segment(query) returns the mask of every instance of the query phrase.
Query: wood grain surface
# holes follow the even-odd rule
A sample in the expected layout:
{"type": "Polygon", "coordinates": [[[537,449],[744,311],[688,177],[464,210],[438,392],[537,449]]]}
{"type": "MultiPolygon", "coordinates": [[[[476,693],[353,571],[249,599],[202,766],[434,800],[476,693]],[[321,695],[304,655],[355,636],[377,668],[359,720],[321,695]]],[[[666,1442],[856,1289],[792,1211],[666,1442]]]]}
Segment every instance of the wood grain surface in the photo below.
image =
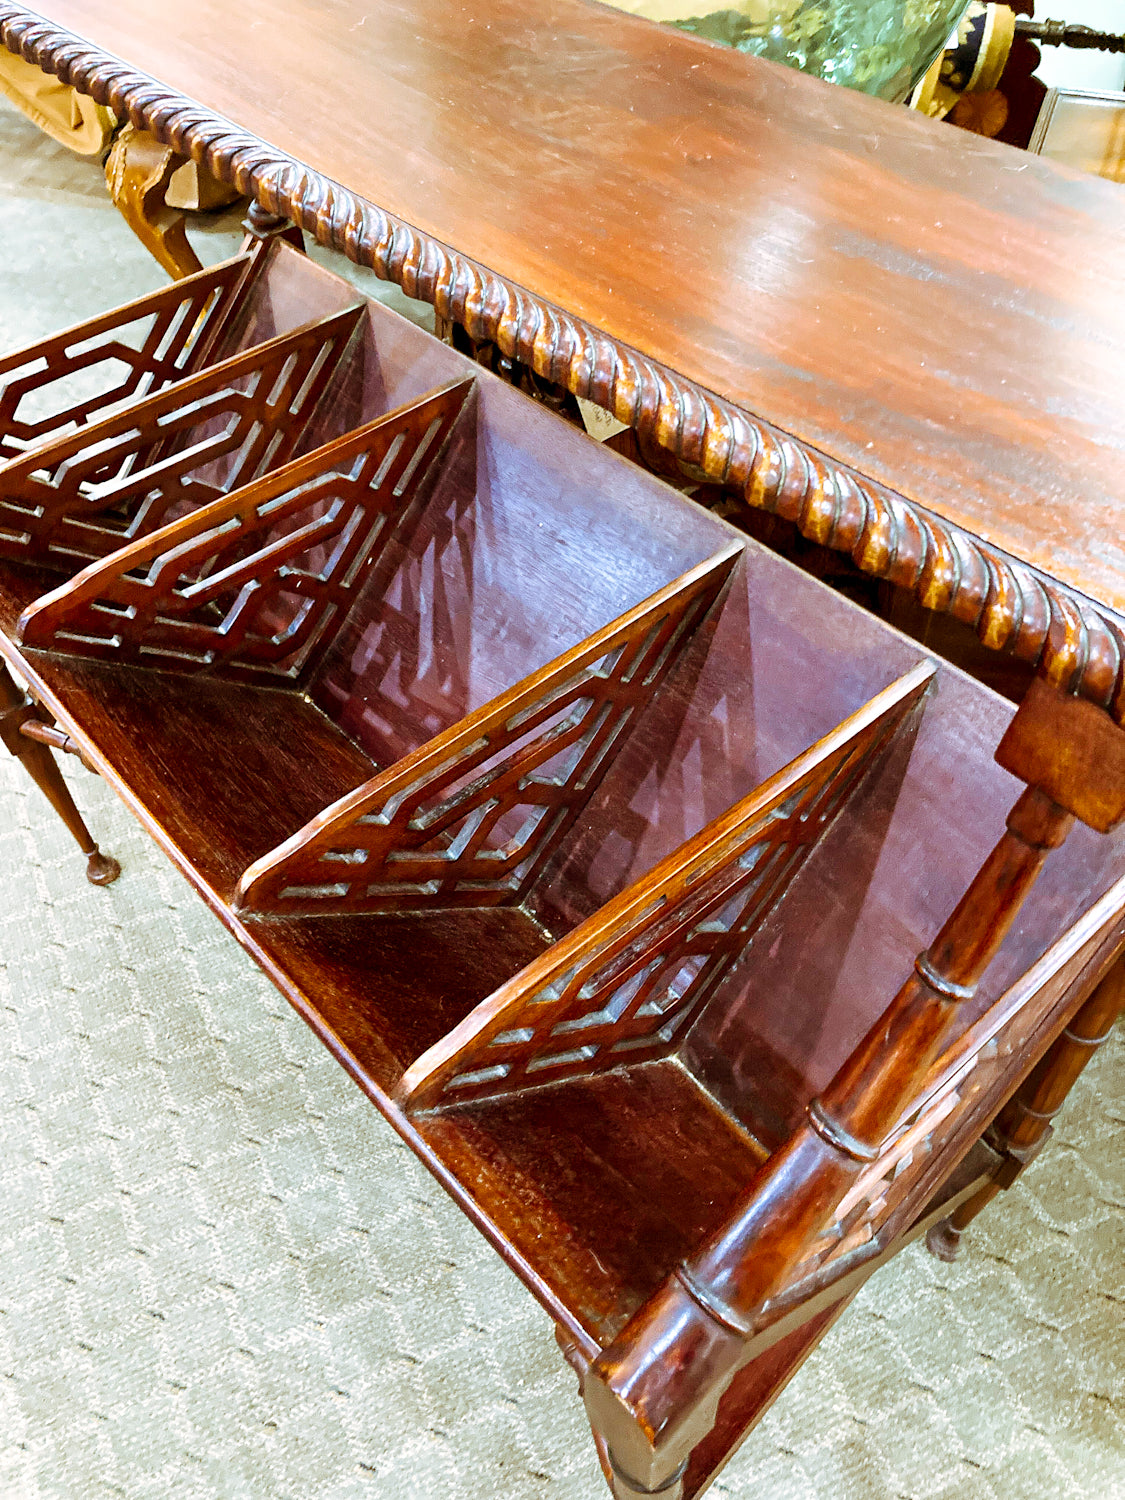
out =
{"type": "Polygon", "coordinates": [[[135,0],[43,0],[36,10],[483,265],[1097,599],[1125,607],[1125,552],[1116,523],[1125,417],[1125,277],[1119,252],[1125,203],[1112,187],[818,81],[578,0],[545,0],[530,10],[512,0],[485,0],[471,8],[441,0],[305,5],[249,0],[235,14],[217,0],[159,9],[135,0]]]}

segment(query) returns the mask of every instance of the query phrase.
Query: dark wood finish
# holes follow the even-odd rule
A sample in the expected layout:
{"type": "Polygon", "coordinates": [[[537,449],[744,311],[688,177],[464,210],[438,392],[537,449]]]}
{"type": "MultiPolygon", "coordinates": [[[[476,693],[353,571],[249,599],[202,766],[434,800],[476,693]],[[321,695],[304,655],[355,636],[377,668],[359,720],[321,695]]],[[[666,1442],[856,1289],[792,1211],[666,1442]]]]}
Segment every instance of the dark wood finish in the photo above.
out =
{"type": "Polygon", "coordinates": [[[592,1367],[583,1389],[593,1428],[604,1437],[619,1499],[660,1491],[680,1500],[679,1477],[716,1419],[717,1404],[744,1359],[744,1346],[764,1308],[783,1291],[826,1226],[841,1216],[846,1195],[865,1167],[878,1160],[903,1110],[946,1044],[960,1005],[973,998],[975,988],[1015,918],[1050,849],[1061,846],[1074,819],[1036,787],[1029,787],[1008,816],[1007,830],[901,990],[825,1090],[808,1105],[805,1121],[759,1170],[728,1220],[684,1263],[592,1367]]]}
{"type": "MultiPolygon", "coordinates": [[[[209,668],[223,675],[266,684],[294,680],[319,646],[332,637],[390,539],[395,522],[415,500],[471,388],[463,381],[384,417],[176,520],[139,540],[119,545],[110,557],[38,601],[19,621],[18,638],[27,645],[65,650],[80,641],[82,654],[174,670],[209,668]]],[[[278,362],[263,366],[263,386],[277,374],[278,362]]],[[[292,384],[299,385],[309,372],[296,365],[292,384]]],[[[292,423],[289,446],[299,437],[300,424],[292,423]]],[[[235,442],[246,441],[237,428],[235,442]]]]}
{"type": "Polygon", "coordinates": [[[876,698],[677,851],[520,974],[407,1072],[398,1093],[404,1107],[417,1109],[476,1099],[665,1058],[678,1049],[682,1035],[766,920],[857,783],[928,687],[934,670],[924,663],[876,698]]]}
{"type": "Polygon", "coordinates": [[[1080,1075],[1093,1058],[1125,1007],[1125,962],[1119,959],[1050,1049],[998,1115],[988,1134],[989,1143],[999,1154],[1002,1162],[987,1184],[958,1207],[953,1214],[933,1226],[927,1234],[927,1245],[940,1259],[951,1261],[957,1257],[963,1232],[986,1206],[1002,1191],[1011,1186],[1047,1142],[1052,1130],[1051,1122],[1080,1075]]]}
{"type": "Polygon", "coordinates": [[[1125,815],[1125,734],[1102,709],[1054,689],[1038,679],[1032,683],[996,752],[997,762],[1014,775],[1036,787],[1083,822],[1101,832],[1109,832],[1125,815]]]}
{"type": "Polygon", "coordinates": [[[1125,35],[1102,32],[1090,27],[1057,20],[1043,20],[1020,19],[1016,23],[1016,33],[1031,40],[1054,46],[1064,46],[1069,48],[1101,50],[1113,53],[1125,51],[1125,35]]]}
{"type": "Polygon", "coordinates": [[[247,213],[242,226],[248,235],[243,245],[244,250],[256,243],[267,242],[274,238],[283,238],[295,248],[303,251],[305,247],[303,232],[287,218],[270,211],[257,201],[252,199],[247,206],[247,213]]]}
{"type": "Polygon", "coordinates": [[[246,255],[197,274],[173,288],[165,288],[38,343],[31,349],[0,356],[3,393],[0,402],[0,460],[19,458],[26,449],[63,436],[75,428],[87,426],[109,408],[135,397],[151,394],[205,365],[208,354],[220,344],[235,301],[246,292],[262,258],[246,255]],[[81,374],[88,383],[98,370],[102,389],[73,393],[72,378],[81,374]],[[41,414],[33,415],[24,405],[39,405],[41,414]]]}
{"type": "Polygon", "coordinates": [[[64,567],[107,556],[122,544],[261,475],[290,456],[299,443],[356,328],[358,309],[311,324],[226,359],[128,407],[10,460],[0,472],[0,554],[19,560],[40,560],[64,567]]]}
{"type": "MultiPolygon", "coordinates": [[[[973,1192],[975,1185],[992,1170],[991,1152],[981,1144],[949,1175],[943,1187],[915,1221],[907,1233],[857,1267],[828,1293],[812,1298],[802,1311],[804,1321],[788,1319],[754,1342],[758,1346],[732,1380],[718,1407],[715,1426],[692,1454],[682,1482],[685,1496],[692,1497],[704,1491],[753,1426],[776,1400],[830,1327],[846,1310],[865,1281],[907,1243],[926,1234],[934,1222],[973,1192]]],[[[603,1466],[609,1469],[603,1452],[603,1466]]]]}
{"type": "Polygon", "coordinates": [[[73,755],[80,759],[87,768],[96,774],[96,769],[85,757],[81,746],[64,731],[36,716],[25,719],[19,724],[19,732],[25,737],[64,753],[73,755]]]}
{"type": "Polygon", "coordinates": [[[1037,688],[1019,712],[625,461],[448,348],[350,292],[273,234],[207,362],[113,413],[9,458],[0,475],[15,490],[101,438],[130,438],[138,472],[124,475],[118,528],[87,567],[71,536],[78,507],[42,508],[33,545],[12,545],[0,571],[0,652],[30,684],[8,727],[13,745],[46,755],[66,739],[101,773],[553,1316],[581,1379],[601,1455],[618,1496],[697,1494],[876,1264],[1000,1178],[1005,1158],[978,1138],[1077,1013],[1125,942],[1125,842],[1109,787],[1124,733],[1105,710],[1037,688]],[[263,475],[257,460],[183,486],[184,453],[163,450],[159,417],[200,422],[199,399],[232,400],[231,370],[251,379],[283,347],[290,363],[328,327],[339,332],[334,373],[308,366],[299,383],[319,389],[283,466],[263,475]],[[284,882],[322,884],[336,866],[328,899],[284,882]]]}
{"type": "Polygon", "coordinates": [[[270,857],[251,866],[240,883],[239,906],[249,912],[298,912],[303,908],[328,913],[518,904],[528,899],[548,859],[557,851],[599,783],[617,748],[672,671],[727,580],[739,550],[735,543],[444,733],[433,738],[321,816],[270,857]]]}
{"type": "Polygon", "coordinates": [[[275,0],[253,0],[234,27],[219,0],[168,14],[134,0],[43,0],[48,18],[1,0],[0,40],[54,71],[364,265],[369,264],[538,375],[594,400],[760,507],[793,519],[807,536],[851,553],[859,565],[974,627],[985,644],[1042,664],[1050,678],[1120,712],[1125,562],[1116,524],[1122,421],[1122,203],[1112,188],[821,82],[579,0],[551,0],[530,14],[513,0],[491,0],[470,19],[441,0],[279,12],[275,0]]]}

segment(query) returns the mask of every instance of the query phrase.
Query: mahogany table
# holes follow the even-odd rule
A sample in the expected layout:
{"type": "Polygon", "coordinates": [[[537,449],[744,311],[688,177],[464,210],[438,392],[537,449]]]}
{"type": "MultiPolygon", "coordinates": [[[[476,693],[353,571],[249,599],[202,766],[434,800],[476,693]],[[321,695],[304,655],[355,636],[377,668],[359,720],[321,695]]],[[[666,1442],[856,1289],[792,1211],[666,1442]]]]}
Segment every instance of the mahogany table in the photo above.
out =
{"type": "MultiPolygon", "coordinates": [[[[33,703],[6,686],[0,730],[40,781],[59,795],[45,747],[77,750],[98,767],[557,1319],[616,1496],[698,1494],[867,1274],[914,1233],[948,1254],[971,1215],[1031,1158],[1060,1099],[1121,1005],[1124,916],[1124,545],[1115,519],[1123,409],[1125,208],[1111,186],[579,0],[519,5],[244,6],[237,23],[213,0],[157,16],[135,1],[54,0],[48,19],[0,0],[2,40],[383,275],[550,380],[602,403],[681,459],[1040,669],[1019,713],[873,621],[571,436],[551,432],[441,346],[413,343],[372,307],[361,362],[351,298],[280,243],[147,311],[180,345],[74,415],[77,432],[16,423],[0,452],[0,648],[30,684],[33,703]],[[446,524],[414,515],[414,485],[447,485],[450,527],[500,495],[512,562],[461,600],[492,645],[469,671],[374,710],[359,643],[411,637],[411,598],[351,593],[374,506],[414,517],[399,563],[419,566],[446,524]],[[618,757],[590,814],[582,758],[528,810],[529,726],[570,734],[568,675],[599,661],[615,714],[581,728],[618,757]],[[644,717],[629,655],[689,618],[709,662],[644,717]],[[202,397],[240,411],[249,381],[254,430],[233,469],[190,471],[202,397]],[[689,729],[708,749],[710,772],[672,808],[634,805],[653,767],[672,768],[689,729]],[[319,444],[304,455],[264,392],[306,379],[319,444]],[[750,916],[743,870],[822,837],[802,884],[786,866],[750,916]],[[766,1014],[751,1025],[725,980],[742,936],[766,1014]],[[749,939],[782,893],[788,940],[765,949],[749,939]],[[582,1174],[611,1160],[629,1208],[582,1174]],[[275,735],[280,671],[297,734],[275,735]],[[355,623],[335,642],[310,600],[355,623]],[[540,494],[552,546],[527,545],[540,494]],[[849,1002],[819,1017],[816,997],[842,982],[849,1002]],[[800,1014],[813,1054],[786,1068],[800,1014]],[[426,918],[421,965],[401,912],[426,918]],[[443,791],[438,813],[410,802],[419,786],[443,791]],[[582,589],[555,574],[571,546],[582,589]],[[185,345],[204,298],[215,323],[185,345]],[[316,549],[344,514],[348,540],[316,549]],[[592,1144],[590,1118],[619,1121],[592,1144]],[[483,797],[500,777],[503,811],[483,797]]],[[[19,382],[52,382],[130,314],[9,365],[19,382]]],[[[448,554],[469,561],[493,533],[481,525],[448,554]]],[[[91,878],[113,876],[91,848],[91,878]]]]}
{"type": "Polygon", "coordinates": [[[752,501],[796,519],[805,534],[851,553],[864,570],[912,588],[925,605],[968,621],[990,646],[1011,649],[1108,704],[1120,688],[1125,546],[1116,518],[1125,428],[1125,271],[1120,253],[1125,203],[1113,186],[673,31],[578,0],[485,0],[468,12],[443,0],[344,0],[328,8],[250,0],[236,12],[217,0],[163,8],[132,0],[49,0],[36,10],[0,0],[0,36],[8,46],[69,80],[338,248],[554,380],[590,397],[752,501]]]}

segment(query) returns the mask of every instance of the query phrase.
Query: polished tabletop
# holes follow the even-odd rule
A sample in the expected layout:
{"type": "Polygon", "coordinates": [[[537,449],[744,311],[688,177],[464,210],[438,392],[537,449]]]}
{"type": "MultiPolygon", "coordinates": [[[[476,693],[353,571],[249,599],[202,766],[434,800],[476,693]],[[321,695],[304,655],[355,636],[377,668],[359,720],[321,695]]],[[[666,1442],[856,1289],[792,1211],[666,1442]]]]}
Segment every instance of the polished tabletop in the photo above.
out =
{"type": "Polygon", "coordinates": [[[239,0],[180,0],[39,0],[35,10],[521,287],[1091,597],[1125,611],[1125,528],[1121,527],[1125,442],[1125,193],[1111,184],[585,0],[239,0]]]}

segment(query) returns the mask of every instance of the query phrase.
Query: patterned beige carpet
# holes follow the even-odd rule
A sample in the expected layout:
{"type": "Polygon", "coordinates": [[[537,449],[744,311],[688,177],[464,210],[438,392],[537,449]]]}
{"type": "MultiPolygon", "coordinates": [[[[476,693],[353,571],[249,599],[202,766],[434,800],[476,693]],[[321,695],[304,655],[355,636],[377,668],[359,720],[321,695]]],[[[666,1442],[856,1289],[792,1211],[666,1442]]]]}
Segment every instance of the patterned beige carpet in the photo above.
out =
{"type": "MultiPolygon", "coordinates": [[[[590,1500],[605,1495],[570,1374],[559,1360],[546,1318],[99,782],[79,770],[70,780],[100,839],[126,866],[121,882],[105,892],[88,887],[67,836],[15,763],[1,762],[0,782],[0,1500],[359,1500],[590,1500]]],[[[1125,1037],[1108,1044],[1071,1099],[1052,1147],[980,1225],[955,1267],[911,1249],[870,1284],[741,1451],[713,1493],[762,1500],[1105,1500],[1125,1494],[1125,1037]]],[[[159,273],[104,201],[96,169],[72,161],[0,108],[0,348],[9,348],[161,282],[159,273]]],[[[211,260],[233,243],[230,218],[200,237],[211,260]]]]}

